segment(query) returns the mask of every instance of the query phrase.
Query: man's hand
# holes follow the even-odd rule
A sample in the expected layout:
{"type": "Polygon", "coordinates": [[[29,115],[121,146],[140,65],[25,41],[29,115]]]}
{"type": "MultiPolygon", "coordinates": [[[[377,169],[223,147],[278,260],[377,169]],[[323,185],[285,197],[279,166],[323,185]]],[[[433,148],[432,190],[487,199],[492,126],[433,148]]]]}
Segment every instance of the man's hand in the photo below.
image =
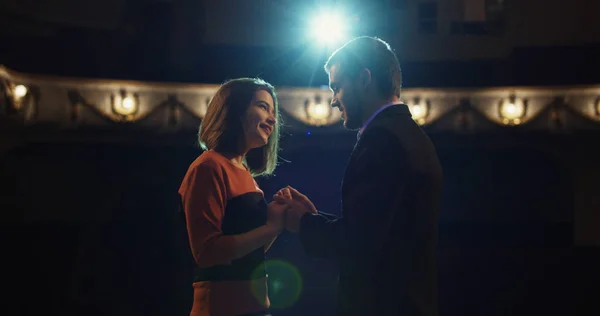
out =
{"type": "Polygon", "coordinates": [[[293,188],[289,186],[277,192],[274,196],[274,201],[280,203],[290,206],[286,213],[285,220],[285,228],[292,232],[298,232],[300,228],[300,221],[303,215],[307,213],[317,214],[318,212],[310,199],[293,188]]]}

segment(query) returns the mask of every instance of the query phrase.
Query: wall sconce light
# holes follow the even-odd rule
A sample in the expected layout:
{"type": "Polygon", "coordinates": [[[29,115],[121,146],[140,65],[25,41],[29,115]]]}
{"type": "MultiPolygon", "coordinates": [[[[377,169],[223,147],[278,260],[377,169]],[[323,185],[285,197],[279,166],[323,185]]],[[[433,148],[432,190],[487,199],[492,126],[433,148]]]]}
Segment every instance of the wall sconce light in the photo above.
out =
{"type": "Polygon", "coordinates": [[[505,125],[517,125],[521,123],[526,114],[528,100],[521,100],[519,103],[515,96],[511,96],[508,101],[504,100],[500,101],[498,109],[499,111],[499,115],[505,125]]]}
{"type": "Polygon", "coordinates": [[[26,86],[24,85],[18,85],[14,87],[14,97],[18,99],[20,99],[24,97],[27,94],[28,90],[26,86]]]}
{"type": "Polygon", "coordinates": [[[26,121],[35,121],[37,118],[40,93],[39,87],[33,85],[15,84],[6,79],[4,80],[0,79],[0,96],[3,100],[0,100],[0,108],[9,115],[19,114],[26,121]]]}
{"type": "Polygon", "coordinates": [[[328,121],[331,115],[331,107],[328,103],[323,102],[320,96],[316,96],[314,100],[306,100],[304,105],[305,107],[306,116],[310,124],[318,126],[325,125],[328,121]]]}
{"type": "Polygon", "coordinates": [[[600,119],[600,98],[599,96],[596,100],[595,105],[595,111],[596,117],[600,119]]]}
{"type": "Polygon", "coordinates": [[[28,93],[28,89],[27,86],[21,84],[17,85],[15,85],[9,84],[10,90],[9,94],[14,110],[18,110],[17,111],[21,109],[25,101],[26,97],[28,93]]]}
{"type": "Polygon", "coordinates": [[[413,120],[419,124],[419,125],[423,125],[426,121],[427,118],[429,114],[430,106],[430,101],[428,100],[422,102],[420,98],[416,97],[412,106],[411,104],[409,107],[413,120]]]}
{"type": "Polygon", "coordinates": [[[122,119],[127,120],[131,120],[139,110],[139,97],[136,93],[129,95],[124,91],[126,90],[121,90],[119,96],[111,95],[111,105],[113,113],[122,119]]]}

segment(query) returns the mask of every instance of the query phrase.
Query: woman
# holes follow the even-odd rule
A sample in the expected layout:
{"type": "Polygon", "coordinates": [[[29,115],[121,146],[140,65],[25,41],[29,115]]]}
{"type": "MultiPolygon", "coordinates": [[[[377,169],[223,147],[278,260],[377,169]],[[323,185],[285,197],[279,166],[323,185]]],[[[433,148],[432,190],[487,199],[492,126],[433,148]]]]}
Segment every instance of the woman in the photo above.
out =
{"type": "Polygon", "coordinates": [[[278,104],[273,86],[260,79],[241,78],[229,81],[222,85],[211,100],[199,131],[199,143],[205,151],[190,165],[179,190],[185,215],[190,244],[197,266],[194,279],[194,300],[191,316],[209,316],[268,315],[267,276],[264,263],[265,253],[283,228],[283,214],[287,206],[273,202],[267,205],[262,192],[252,176],[272,174],[277,162],[279,133],[278,104]]]}

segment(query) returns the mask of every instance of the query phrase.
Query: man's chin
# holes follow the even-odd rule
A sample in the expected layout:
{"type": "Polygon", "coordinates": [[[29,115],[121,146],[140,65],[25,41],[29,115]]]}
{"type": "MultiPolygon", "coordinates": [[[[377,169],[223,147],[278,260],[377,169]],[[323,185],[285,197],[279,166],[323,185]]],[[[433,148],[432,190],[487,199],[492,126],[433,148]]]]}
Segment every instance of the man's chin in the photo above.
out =
{"type": "Polygon", "coordinates": [[[352,121],[344,120],[343,123],[344,128],[348,130],[356,130],[360,129],[361,126],[360,126],[356,124],[352,121]]]}

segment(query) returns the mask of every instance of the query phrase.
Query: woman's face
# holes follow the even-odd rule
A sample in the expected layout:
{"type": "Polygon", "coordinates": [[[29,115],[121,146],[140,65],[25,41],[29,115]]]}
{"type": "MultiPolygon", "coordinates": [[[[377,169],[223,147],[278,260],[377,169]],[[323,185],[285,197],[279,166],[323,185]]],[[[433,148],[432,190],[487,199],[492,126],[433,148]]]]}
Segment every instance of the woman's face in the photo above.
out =
{"type": "Polygon", "coordinates": [[[268,143],[269,137],[274,130],[276,123],[274,101],[270,93],[264,90],[258,90],[255,94],[247,111],[243,122],[246,150],[248,150],[264,146],[268,143]]]}

